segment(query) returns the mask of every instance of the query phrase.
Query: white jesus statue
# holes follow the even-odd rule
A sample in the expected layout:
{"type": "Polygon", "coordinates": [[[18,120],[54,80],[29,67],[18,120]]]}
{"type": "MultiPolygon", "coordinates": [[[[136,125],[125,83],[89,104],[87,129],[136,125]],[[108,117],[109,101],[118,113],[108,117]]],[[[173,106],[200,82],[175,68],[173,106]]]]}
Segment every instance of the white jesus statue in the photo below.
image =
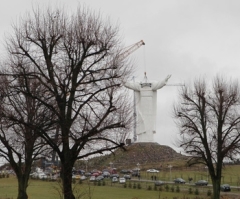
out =
{"type": "Polygon", "coordinates": [[[135,97],[135,101],[137,116],[136,132],[137,136],[137,142],[154,142],[153,135],[156,131],[156,121],[157,99],[157,90],[160,89],[165,86],[168,80],[171,76],[172,75],[168,75],[163,81],[155,82],[148,82],[146,76],[146,72],[145,75],[145,81],[140,83],[141,82],[127,82],[124,86],[129,89],[134,90],[135,97]]]}

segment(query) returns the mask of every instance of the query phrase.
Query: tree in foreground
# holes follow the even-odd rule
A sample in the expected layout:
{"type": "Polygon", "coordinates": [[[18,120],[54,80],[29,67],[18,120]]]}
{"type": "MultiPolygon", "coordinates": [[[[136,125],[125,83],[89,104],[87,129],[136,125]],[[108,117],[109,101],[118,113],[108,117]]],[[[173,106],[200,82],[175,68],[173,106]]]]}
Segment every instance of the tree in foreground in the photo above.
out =
{"type": "Polygon", "coordinates": [[[240,151],[240,98],[239,85],[237,81],[227,81],[223,78],[218,76],[213,80],[212,85],[207,85],[206,80],[200,80],[195,82],[193,87],[184,87],[180,92],[180,102],[174,106],[174,114],[180,130],[180,145],[184,150],[191,157],[188,162],[190,165],[197,164],[202,164],[207,167],[213,184],[213,199],[220,199],[220,187],[224,160],[228,161],[236,158],[240,151]]]}
{"type": "Polygon", "coordinates": [[[76,13],[68,14],[62,9],[43,9],[34,9],[33,14],[29,14],[26,18],[20,19],[19,24],[14,25],[14,33],[7,39],[8,61],[11,66],[17,68],[16,73],[11,75],[20,77],[25,80],[25,85],[29,85],[29,81],[36,79],[41,85],[41,95],[31,91],[31,89],[24,89],[23,94],[37,101],[53,113],[56,119],[52,120],[52,124],[59,128],[59,132],[56,138],[56,131],[47,131],[40,126],[37,126],[39,134],[58,155],[61,162],[61,167],[64,199],[74,199],[75,197],[72,191],[72,169],[75,161],[95,154],[107,152],[123,146],[124,141],[128,133],[129,126],[132,120],[130,112],[129,101],[122,89],[122,85],[131,73],[131,67],[119,55],[122,45],[118,36],[118,28],[103,20],[100,15],[93,12],[86,8],[77,8],[76,13]]]}
{"type": "MultiPolygon", "coordinates": [[[[28,199],[27,192],[28,182],[33,162],[40,158],[45,153],[47,153],[47,148],[39,135],[37,126],[39,125],[45,130],[51,127],[52,114],[47,108],[43,106],[37,101],[29,96],[25,95],[20,91],[25,89],[24,83],[19,78],[10,76],[1,76],[0,83],[0,94],[1,98],[0,113],[0,156],[4,158],[10,164],[16,175],[18,182],[18,199],[28,199]]],[[[39,84],[34,80],[32,80],[27,88],[34,92],[39,93],[39,84]]],[[[1,73],[6,75],[6,71],[1,73]]]]}

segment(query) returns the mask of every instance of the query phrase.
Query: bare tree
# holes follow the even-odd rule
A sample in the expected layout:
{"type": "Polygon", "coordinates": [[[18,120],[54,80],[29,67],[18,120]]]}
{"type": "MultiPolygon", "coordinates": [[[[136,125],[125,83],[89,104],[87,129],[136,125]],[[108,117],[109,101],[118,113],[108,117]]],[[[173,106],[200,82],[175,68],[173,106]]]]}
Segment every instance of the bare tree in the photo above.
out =
{"type": "MultiPolygon", "coordinates": [[[[27,192],[28,182],[33,162],[42,156],[47,148],[42,139],[40,138],[37,126],[40,125],[44,130],[51,128],[51,117],[47,117],[52,113],[46,108],[40,105],[38,101],[20,92],[26,88],[31,90],[31,92],[38,92],[39,86],[35,80],[31,80],[31,85],[25,86],[21,78],[9,76],[1,76],[0,83],[0,94],[1,98],[0,113],[0,156],[9,162],[17,177],[18,181],[18,199],[28,199],[27,192]]],[[[6,72],[1,72],[1,74],[6,74],[6,72]]]]}
{"type": "Polygon", "coordinates": [[[174,110],[175,117],[179,126],[181,138],[180,145],[190,157],[189,164],[204,164],[208,168],[211,178],[213,186],[214,199],[220,199],[220,186],[222,174],[223,161],[236,158],[240,151],[240,113],[239,104],[240,100],[239,85],[237,81],[227,81],[218,75],[213,81],[212,85],[207,85],[206,81],[204,80],[195,81],[193,88],[187,87],[183,88],[180,93],[180,99],[179,103],[175,105],[174,110]]]}
{"type": "Polygon", "coordinates": [[[118,28],[103,20],[100,15],[95,13],[84,7],[79,7],[75,13],[69,15],[62,9],[51,10],[50,8],[43,11],[39,9],[34,10],[33,14],[30,14],[18,24],[14,26],[14,34],[7,41],[7,47],[9,54],[9,65],[18,69],[18,75],[22,76],[26,85],[33,78],[38,80],[41,84],[41,96],[29,90],[25,90],[24,94],[44,105],[48,110],[52,111],[57,119],[52,121],[59,127],[59,133],[57,139],[55,132],[47,131],[38,126],[41,137],[47,142],[58,155],[60,159],[62,168],[63,189],[64,199],[74,199],[75,197],[72,192],[72,168],[76,160],[84,158],[97,153],[102,153],[113,150],[124,145],[124,140],[128,134],[129,126],[132,120],[130,112],[129,101],[122,89],[122,84],[131,74],[132,67],[124,60],[119,56],[122,46],[118,34],[118,28]]]}

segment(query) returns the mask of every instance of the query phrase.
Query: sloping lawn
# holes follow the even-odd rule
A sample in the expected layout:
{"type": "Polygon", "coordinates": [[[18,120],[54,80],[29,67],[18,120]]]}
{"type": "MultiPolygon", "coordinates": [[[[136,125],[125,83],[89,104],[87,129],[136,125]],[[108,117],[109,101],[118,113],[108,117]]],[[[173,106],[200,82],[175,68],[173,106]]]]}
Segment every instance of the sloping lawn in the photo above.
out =
{"type": "MultiPolygon", "coordinates": [[[[169,191],[169,192],[153,190],[153,185],[151,190],[147,190],[143,182],[141,189],[133,188],[124,188],[123,185],[117,184],[111,184],[109,183],[105,186],[100,186],[85,182],[86,183],[80,184],[74,184],[73,186],[76,198],[79,196],[83,196],[80,198],[90,199],[88,198],[95,199],[153,199],[157,199],[167,197],[170,199],[177,196],[179,199],[188,196],[189,199],[197,197],[193,194],[189,196],[186,190],[179,193],[169,191]]],[[[38,180],[30,180],[29,182],[28,193],[29,199],[56,199],[60,198],[61,192],[61,184],[57,182],[50,182],[38,180]]],[[[15,199],[17,196],[17,182],[16,177],[12,177],[8,178],[0,178],[0,199],[15,199]]],[[[204,191],[204,197],[201,199],[206,199],[207,197],[204,191]]]]}
{"type": "MultiPolygon", "coordinates": [[[[109,181],[107,181],[105,186],[92,183],[88,183],[86,180],[83,184],[73,184],[74,194],[75,192],[76,199],[115,199],[181,199],[185,198],[192,199],[198,198],[199,199],[208,199],[207,192],[212,187],[200,187],[185,185],[179,185],[180,192],[178,194],[176,191],[177,185],[173,184],[169,184],[169,189],[167,192],[163,186],[162,191],[154,190],[153,182],[135,182],[136,185],[140,184],[142,189],[138,189],[138,187],[133,188],[134,182],[131,182],[132,186],[130,189],[128,181],[126,188],[121,184],[117,183],[113,184],[109,181]],[[190,186],[192,189],[192,194],[188,194],[190,186]],[[197,188],[199,195],[194,195],[197,188]],[[170,189],[174,186],[174,192],[170,189]],[[151,190],[148,190],[149,186],[151,187],[151,190]]],[[[29,182],[28,193],[29,199],[62,199],[62,193],[61,184],[57,182],[52,182],[37,180],[30,180],[29,182]]],[[[16,177],[11,177],[9,178],[0,178],[0,199],[15,199],[17,196],[17,181],[16,177]]],[[[237,190],[235,192],[229,194],[235,194],[235,199],[240,195],[237,190]]],[[[230,199],[231,197],[227,194],[223,199],[230,199]]],[[[226,195],[223,192],[222,195],[226,195]]]]}

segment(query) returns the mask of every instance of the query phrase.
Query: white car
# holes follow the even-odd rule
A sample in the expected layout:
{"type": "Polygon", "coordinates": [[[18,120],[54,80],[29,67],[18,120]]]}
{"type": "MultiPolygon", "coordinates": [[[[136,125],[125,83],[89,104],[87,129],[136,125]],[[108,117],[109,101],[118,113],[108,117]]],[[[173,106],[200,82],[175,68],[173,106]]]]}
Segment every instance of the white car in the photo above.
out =
{"type": "Polygon", "coordinates": [[[95,176],[91,176],[89,180],[91,181],[95,181],[96,179],[96,177],[95,176]]]}
{"type": "Polygon", "coordinates": [[[113,177],[112,180],[113,184],[114,183],[118,182],[118,178],[117,177],[113,177]]]}
{"type": "Polygon", "coordinates": [[[44,173],[39,173],[38,176],[39,179],[47,179],[49,177],[44,173]]]}
{"type": "Polygon", "coordinates": [[[119,183],[126,183],[126,179],[124,178],[119,178],[119,183]]]}
{"type": "Polygon", "coordinates": [[[87,178],[87,177],[83,175],[83,176],[80,177],[81,180],[86,180],[87,178]]]}
{"type": "Polygon", "coordinates": [[[49,177],[43,172],[35,172],[29,175],[33,178],[46,179],[49,177]]]}
{"type": "Polygon", "coordinates": [[[152,173],[158,173],[160,171],[155,169],[154,169],[151,169],[147,170],[147,172],[152,173]]]}

